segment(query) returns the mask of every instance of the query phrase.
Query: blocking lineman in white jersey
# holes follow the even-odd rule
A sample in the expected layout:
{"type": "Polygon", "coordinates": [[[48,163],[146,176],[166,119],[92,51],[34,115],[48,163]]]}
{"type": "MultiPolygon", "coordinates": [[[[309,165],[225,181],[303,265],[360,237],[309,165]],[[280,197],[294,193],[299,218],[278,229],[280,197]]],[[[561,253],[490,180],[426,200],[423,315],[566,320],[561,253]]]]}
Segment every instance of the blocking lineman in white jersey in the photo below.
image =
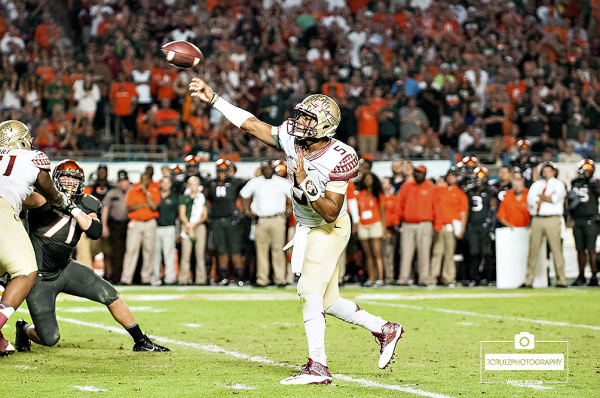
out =
{"type": "Polygon", "coordinates": [[[302,305],[302,310],[309,351],[308,363],[303,366],[301,372],[281,381],[282,384],[330,384],[332,378],[327,366],[324,343],[325,321],[326,314],[367,329],[375,335],[380,343],[379,367],[383,369],[390,363],[397,343],[403,332],[401,325],[386,321],[365,311],[351,301],[339,296],[337,260],[345,249],[351,233],[350,221],[346,211],[346,192],[349,179],[358,174],[358,157],[353,149],[333,138],[341,116],[339,107],[330,97],[320,94],[311,95],[295,106],[295,116],[279,126],[272,126],[260,121],[252,114],[231,104],[219,96],[201,79],[194,78],[189,86],[191,94],[212,105],[233,124],[269,145],[278,147],[284,151],[293,185],[293,208],[298,224],[293,242],[292,267],[295,272],[301,272],[297,289],[302,305]]]}
{"type": "MultiPolygon", "coordinates": [[[[54,206],[62,211],[68,211],[74,206],[68,198],[57,191],[48,172],[50,168],[50,161],[44,153],[32,150],[32,137],[26,125],[16,120],[9,120],[0,124],[0,223],[3,235],[0,241],[0,276],[7,273],[12,277],[2,296],[0,303],[0,329],[4,326],[8,319],[20,305],[36,282],[37,274],[36,261],[32,245],[19,216],[24,201],[33,192],[34,186],[54,206]]],[[[14,347],[4,337],[0,331],[0,357],[14,353],[14,347]]]]}

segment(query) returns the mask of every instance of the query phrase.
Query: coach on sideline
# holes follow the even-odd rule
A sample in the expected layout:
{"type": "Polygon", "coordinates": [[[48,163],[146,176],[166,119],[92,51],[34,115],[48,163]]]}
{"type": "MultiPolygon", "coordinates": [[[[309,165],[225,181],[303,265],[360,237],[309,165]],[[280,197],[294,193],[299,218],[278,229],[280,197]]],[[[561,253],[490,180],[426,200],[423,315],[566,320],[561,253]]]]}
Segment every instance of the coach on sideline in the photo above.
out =
{"type": "Polygon", "coordinates": [[[273,265],[274,283],[281,287],[286,286],[286,263],[285,254],[282,249],[285,244],[287,219],[286,214],[291,213],[291,186],[289,181],[274,174],[274,166],[269,162],[262,162],[261,167],[262,176],[251,179],[239,193],[242,198],[242,207],[246,216],[250,218],[257,218],[254,231],[257,262],[257,276],[256,284],[260,287],[267,286],[269,281],[269,250],[273,265]]]}
{"type": "Polygon", "coordinates": [[[567,287],[564,269],[565,262],[562,251],[561,234],[561,220],[564,210],[564,202],[566,195],[565,184],[554,177],[558,167],[552,162],[547,162],[542,165],[541,173],[543,178],[533,183],[529,191],[527,199],[531,216],[532,216],[527,272],[522,288],[531,288],[540,251],[544,236],[546,236],[551,251],[553,255],[557,279],[555,287],[567,287]]]}

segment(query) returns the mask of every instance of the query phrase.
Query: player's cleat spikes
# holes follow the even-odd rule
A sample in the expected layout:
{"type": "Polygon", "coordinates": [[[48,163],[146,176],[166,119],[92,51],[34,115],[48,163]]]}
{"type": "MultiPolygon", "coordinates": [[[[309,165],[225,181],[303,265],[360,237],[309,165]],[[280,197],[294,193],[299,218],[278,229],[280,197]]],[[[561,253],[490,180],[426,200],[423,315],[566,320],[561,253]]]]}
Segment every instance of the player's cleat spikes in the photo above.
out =
{"type": "Polygon", "coordinates": [[[147,337],[149,336],[144,335],[142,340],[136,342],[133,348],[133,351],[149,351],[168,352],[171,350],[169,349],[153,342],[147,337]]]}
{"type": "Polygon", "coordinates": [[[284,385],[296,385],[319,384],[330,384],[332,380],[332,377],[328,369],[328,367],[316,362],[309,358],[307,364],[303,365],[300,373],[289,377],[279,382],[284,385]]]}
{"type": "Polygon", "coordinates": [[[15,353],[15,349],[13,345],[7,340],[4,337],[1,331],[0,332],[0,357],[14,354],[15,353]]]}
{"type": "Polygon", "coordinates": [[[16,322],[16,330],[15,343],[15,347],[18,352],[30,352],[30,340],[27,334],[25,329],[28,325],[24,319],[18,319],[16,322]]]}
{"type": "Polygon", "coordinates": [[[401,325],[393,322],[388,322],[382,326],[382,333],[371,332],[376,338],[380,346],[380,358],[378,364],[379,368],[383,369],[387,367],[394,356],[397,343],[400,338],[401,338],[404,331],[401,325]]]}

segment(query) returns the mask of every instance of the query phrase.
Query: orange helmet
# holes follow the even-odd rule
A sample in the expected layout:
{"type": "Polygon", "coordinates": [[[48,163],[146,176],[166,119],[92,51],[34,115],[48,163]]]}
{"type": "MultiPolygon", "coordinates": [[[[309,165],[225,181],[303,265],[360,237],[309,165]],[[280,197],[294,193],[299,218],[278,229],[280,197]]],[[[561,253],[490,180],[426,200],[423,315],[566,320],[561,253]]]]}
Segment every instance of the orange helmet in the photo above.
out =
{"type": "Polygon", "coordinates": [[[481,180],[489,177],[489,173],[487,168],[485,167],[478,167],[474,169],[473,173],[477,178],[481,180]]]}
{"type": "Polygon", "coordinates": [[[179,164],[174,164],[170,166],[170,169],[172,173],[179,174],[183,173],[183,170],[179,164]]]}
{"type": "Polygon", "coordinates": [[[200,157],[195,155],[189,155],[185,157],[184,161],[186,165],[191,164],[199,164],[200,162],[200,157]]]}
{"type": "Polygon", "coordinates": [[[474,156],[465,156],[462,160],[462,164],[465,166],[477,167],[479,164],[479,163],[478,159],[474,156]]]}
{"type": "Polygon", "coordinates": [[[275,173],[279,176],[284,178],[287,177],[287,167],[284,160],[274,160],[272,163],[275,173]]]}
{"type": "Polygon", "coordinates": [[[517,149],[519,153],[523,155],[526,154],[531,153],[531,143],[529,140],[525,139],[520,139],[522,140],[517,141],[517,149]]]}
{"type": "Polygon", "coordinates": [[[225,159],[220,159],[216,161],[216,163],[217,173],[222,172],[229,172],[231,166],[231,162],[229,160],[225,159]]]}
{"type": "Polygon", "coordinates": [[[195,174],[199,173],[200,167],[200,159],[198,156],[194,155],[189,155],[184,158],[185,165],[185,169],[187,174],[195,174]]]}
{"type": "Polygon", "coordinates": [[[483,167],[478,167],[473,170],[473,175],[475,179],[474,183],[475,182],[476,186],[484,186],[488,184],[489,178],[489,173],[487,168],[483,167]]]}
{"type": "Polygon", "coordinates": [[[85,177],[83,168],[75,160],[67,159],[59,163],[55,168],[53,172],[53,178],[56,189],[64,193],[70,198],[76,198],[83,195],[85,177]],[[66,178],[61,181],[62,176],[66,178]]]}
{"type": "Polygon", "coordinates": [[[593,160],[589,159],[584,159],[579,162],[577,166],[578,168],[578,173],[586,177],[587,178],[591,178],[593,175],[595,171],[595,164],[593,160]]]}

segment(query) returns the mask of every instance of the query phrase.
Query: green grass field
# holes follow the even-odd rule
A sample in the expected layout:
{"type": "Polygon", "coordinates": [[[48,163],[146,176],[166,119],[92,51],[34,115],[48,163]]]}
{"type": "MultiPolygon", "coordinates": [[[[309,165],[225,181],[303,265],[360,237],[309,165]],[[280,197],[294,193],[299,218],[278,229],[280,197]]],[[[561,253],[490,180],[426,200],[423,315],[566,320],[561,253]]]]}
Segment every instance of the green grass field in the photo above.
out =
{"type": "MultiPolygon", "coordinates": [[[[378,289],[344,288],[341,293],[368,311],[403,324],[406,333],[397,346],[395,363],[383,371],[377,367],[379,348],[369,331],[327,317],[326,344],[329,368],[334,376],[333,384],[325,386],[281,386],[278,381],[297,371],[308,357],[300,307],[294,289],[208,288],[121,288],[121,295],[131,308],[143,330],[171,349],[171,353],[137,353],[132,351],[133,341],[101,305],[64,295],[58,296],[57,313],[61,330],[61,342],[50,348],[33,345],[31,352],[0,358],[1,369],[6,376],[2,388],[2,396],[70,397],[79,396],[219,397],[236,395],[252,397],[305,397],[309,396],[378,397],[384,396],[473,397],[597,397],[600,377],[600,289],[572,289],[500,290],[489,288],[465,289],[378,289]],[[518,385],[504,383],[482,384],[480,369],[480,341],[510,341],[520,331],[535,334],[537,351],[543,346],[538,341],[569,341],[568,382],[535,384],[540,371],[521,372],[514,377],[502,372],[485,372],[486,376],[515,380],[518,385]],[[533,380],[534,384],[523,384],[523,380],[533,380]]],[[[24,307],[10,319],[4,334],[14,341],[14,323],[20,316],[31,321],[24,307]]],[[[545,377],[561,380],[567,371],[545,372],[545,377]]]]}

